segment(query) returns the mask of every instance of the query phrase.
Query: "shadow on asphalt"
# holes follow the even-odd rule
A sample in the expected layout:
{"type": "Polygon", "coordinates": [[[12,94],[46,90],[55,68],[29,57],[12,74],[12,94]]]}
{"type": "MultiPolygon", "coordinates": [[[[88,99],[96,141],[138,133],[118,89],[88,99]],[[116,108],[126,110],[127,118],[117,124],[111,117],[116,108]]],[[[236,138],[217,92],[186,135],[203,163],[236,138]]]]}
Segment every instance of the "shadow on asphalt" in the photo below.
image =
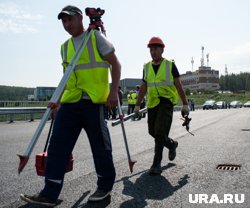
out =
{"type": "Polygon", "coordinates": [[[91,191],[87,191],[84,193],[83,194],[75,203],[71,208],[77,208],[82,206],[79,206],[81,203],[90,192],[91,191]]]}
{"type": "MultiPolygon", "coordinates": [[[[37,204],[35,204],[27,203],[27,204],[17,207],[20,208],[44,208],[49,206],[35,205],[37,204]]],[[[58,199],[57,201],[57,205],[59,205],[64,201],[59,199],[58,199]]]]}
{"type": "MultiPolygon", "coordinates": [[[[82,195],[75,203],[71,208],[103,208],[107,207],[110,203],[111,202],[111,198],[110,196],[106,199],[101,202],[92,202],[81,204],[81,202],[85,199],[88,194],[89,196],[90,191],[87,191],[82,194],[82,195]]],[[[19,208],[44,208],[48,206],[44,206],[32,204],[25,204],[27,205],[19,206],[19,208]]],[[[57,205],[59,205],[64,201],[59,199],[57,205]]]]}
{"type": "MultiPolygon", "coordinates": [[[[173,193],[187,184],[189,176],[188,175],[184,175],[183,177],[179,179],[178,184],[179,185],[173,186],[172,186],[168,180],[164,177],[160,175],[151,176],[146,172],[144,172],[134,183],[129,180],[129,177],[125,177],[122,179],[124,184],[123,194],[131,197],[133,198],[129,200],[124,202],[120,205],[120,208],[131,208],[135,207],[140,208],[147,206],[147,202],[146,201],[147,199],[156,200],[163,200],[172,195],[173,193]]],[[[176,165],[172,163],[170,163],[166,166],[162,167],[163,170],[167,169],[176,165]]]]}
{"type": "MultiPolygon", "coordinates": [[[[172,186],[168,180],[164,177],[160,175],[150,176],[146,170],[139,172],[134,174],[127,177],[124,177],[119,180],[115,181],[115,183],[122,181],[124,185],[124,188],[122,194],[132,197],[133,198],[129,200],[124,202],[120,205],[120,208],[134,208],[132,207],[141,208],[147,206],[146,199],[157,200],[163,200],[172,195],[173,193],[187,184],[189,176],[185,175],[178,180],[178,185],[172,186]],[[140,175],[133,184],[129,179],[137,175],[140,175]]],[[[111,197],[106,197],[108,198],[101,202],[93,202],[89,203],[89,202],[82,204],[81,203],[91,191],[85,191],[82,195],[75,203],[71,208],[104,208],[108,206],[111,202],[111,197]]],[[[19,207],[20,208],[38,208],[43,207],[30,204],[27,204],[19,207]]],[[[162,170],[166,170],[176,165],[174,163],[170,163],[167,165],[162,167],[162,170]]],[[[58,200],[58,204],[62,204],[62,200],[58,200]]]]}
{"type": "Polygon", "coordinates": [[[111,202],[111,196],[108,197],[104,200],[100,202],[88,202],[78,206],[74,206],[71,208],[75,207],[74,208],[78,207],[76,208],[104,208],[108,206],[111,202]]]}

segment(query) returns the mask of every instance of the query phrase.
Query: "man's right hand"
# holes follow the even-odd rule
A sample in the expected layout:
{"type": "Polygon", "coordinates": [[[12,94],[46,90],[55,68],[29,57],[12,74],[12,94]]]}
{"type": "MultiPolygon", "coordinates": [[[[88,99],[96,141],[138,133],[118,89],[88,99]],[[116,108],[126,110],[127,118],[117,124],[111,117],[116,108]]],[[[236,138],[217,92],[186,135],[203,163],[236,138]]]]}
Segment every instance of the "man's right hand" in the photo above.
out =
{"type": "Polygon", "coordinates": [[[50,115],[50,118],[53,119],[55,118],[59,107],[60,103],[51,103],[53,102],[49,103],[47,107],[50,107],[52,111],[50,115]]]}
{"type": "Polygon", "coordinates": [[[182,117],[187,117],[185,116],[189,115],[189,109],[188,105],[183,105],[182,110],[181,108],[181,113],[182,117]]]}

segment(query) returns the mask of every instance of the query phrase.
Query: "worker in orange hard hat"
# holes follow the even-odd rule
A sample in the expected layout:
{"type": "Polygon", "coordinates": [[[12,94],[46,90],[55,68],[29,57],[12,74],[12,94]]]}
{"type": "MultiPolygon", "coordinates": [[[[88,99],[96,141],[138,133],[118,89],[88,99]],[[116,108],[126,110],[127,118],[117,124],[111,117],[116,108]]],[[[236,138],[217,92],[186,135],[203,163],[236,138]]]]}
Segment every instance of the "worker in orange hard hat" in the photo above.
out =
{"type": "Polygon", "coordinates": [[[142,82],[134,111],[135,114],[139,114],[140,106],[147,92],[148,123],[148,130],[150,135],[154,138],[155,142],[154,156],[153,163],[149,171],[149,174],[162,174],[161,163],[164,146],[169,149],[168,157],[170,161],[174,160],[176,156],[176,149],[179,143],[168,137],[171,126],[173,114],[173,107],[177,102],[179,95],[183,104],[181,111],[183,117],[189,114],[188,103],[179,78],[179,73],[174,61],[165,59],[162,55],[164,51],[165,46],[161,38],[157,37],[152,37],[147,45],[151,53],[152,60],[145,64],[144,65],[142,82]]]}
{"type": "Polygon", "coordinates": [[[153,46],[158,45],[162,47],[163,49],[165,46],[161,38],[157,37],[152,37],[149,42],[147,46],[149,47],[147,48],[149,48],[153,46]]]}

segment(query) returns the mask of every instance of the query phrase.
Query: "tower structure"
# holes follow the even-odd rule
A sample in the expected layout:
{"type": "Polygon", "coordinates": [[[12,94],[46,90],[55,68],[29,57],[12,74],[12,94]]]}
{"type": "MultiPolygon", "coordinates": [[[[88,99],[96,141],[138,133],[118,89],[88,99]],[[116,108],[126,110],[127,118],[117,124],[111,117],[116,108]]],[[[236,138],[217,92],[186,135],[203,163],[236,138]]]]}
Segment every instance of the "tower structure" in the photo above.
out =
{"type": "Polygon", "coordinates": [[[225,67],[225,75],[228,75],[228,69],[226,64],[225,67]]]}
{"type": "Polygon", "coordinates": [[[204,46],[201,47],[202,52],[201,63],[201,67],[205,66],[204,65],[204,46]]]}
{"type": "Polygon", "coordinates": [[[193,73],[193,68],[194,60],[192,56],[191,61],[192,67],[192,71],[193,73]]]}
{"type": "Polygon", "coordinates": [[[209,54],[210,53],[206,54],[207,62],[207,68],[209,65],[209,54]]]}

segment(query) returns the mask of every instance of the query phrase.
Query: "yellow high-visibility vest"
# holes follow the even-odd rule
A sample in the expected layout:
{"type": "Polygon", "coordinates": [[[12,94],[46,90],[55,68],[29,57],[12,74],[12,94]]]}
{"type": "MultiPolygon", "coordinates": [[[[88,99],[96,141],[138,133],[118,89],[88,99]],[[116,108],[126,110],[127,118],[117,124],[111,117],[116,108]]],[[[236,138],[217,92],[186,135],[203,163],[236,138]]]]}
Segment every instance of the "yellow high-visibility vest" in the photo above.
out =
{"type": "MultiPolygon", "coordinates": [[[[85,93],[89,96],[93,103],[105,103],[109,94],[109,78],[108,80],[109,63],[102,58],[99,53],[96,45],[95,30],[91,37],[88,41],[84,49],[82,54],[79,59],[68,81],[65,89],[61,99],[61,103],[74,103],[79,101],[85,93]]],[[[74,55],[75,51],[72,38],[71,38],[61,45],[61,50],[63,62],[64,71],[74,55]]],[[[85,34],[85,39],[87,36],[85,34]]]]}
{"type": "Polygon", "coordinates": [[[163,97],[169,99],[174,105],[177,103],[178,99],[178,94],[176,88],[174,84],[174,78],[172,74],[172,61],[169,61],[165,59],[161,62],[161,64],[157,73],[156,75],[152,66],[152,62],[148,62],[147,64],[144,64],[144,79],[147,83],[147,106],[148,108],[152,108],[156,106],[160,103],[160,101],[159,97],[163,97]]]}
{"type": "Polygon", "coordinates": [[[128,103],[128,104],[132,104],[133,105],[134,104],[135,105],[137,100],[137,96],[135,92],[131,93],[129,93],[127,97],[128,103]]]}
{"type": "Polygon", "coordinates": [[[131,104],[134,104],[135,105],[137,100],[137,96],[136,92],[133,92],[131,95],[131,104]]]}
{"type": "Polygon", "coordinates": [[[128,93],[127,98],[128,104],[131,104],[131,95],[132,94],[128,93]]]}

